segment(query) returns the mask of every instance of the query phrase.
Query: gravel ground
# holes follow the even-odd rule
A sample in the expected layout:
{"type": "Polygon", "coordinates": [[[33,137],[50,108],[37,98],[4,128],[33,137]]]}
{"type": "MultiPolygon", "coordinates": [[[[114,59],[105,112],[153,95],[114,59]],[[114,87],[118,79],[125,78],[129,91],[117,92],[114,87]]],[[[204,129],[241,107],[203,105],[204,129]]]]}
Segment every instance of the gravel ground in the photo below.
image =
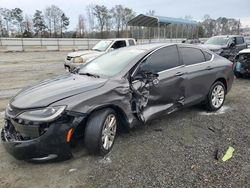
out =
{"type": "MultiPolygon", "coordinates": [[[[136,128],[127,133],[119,135],[111,153],[103,158],[88,155],[81,142],[73,151],[74,158],[64,162],[40,164],[35,164],[16,160],[6,152],[0,144],[0,187],[15,187],[19,188],[38,187],[160,187],[250,187],[250,110],[249,106],[250,96],[250,79],[236,79],[223,107],[218,113],[208,113],[200,107],[188,108],[151,122],[145,126],[136,128]],[[223,163],[221,158],[229,146],[233,146],[235,151],[232,159],[223,163]]],[[[31,53],[2,53],[0,61],[0,122],[2,127],[3,119],[3,111],[11,96],[22,88],[41,80],[46,79],[64,73],[62,62],[67,52],[36,52],[31,53]]]]}

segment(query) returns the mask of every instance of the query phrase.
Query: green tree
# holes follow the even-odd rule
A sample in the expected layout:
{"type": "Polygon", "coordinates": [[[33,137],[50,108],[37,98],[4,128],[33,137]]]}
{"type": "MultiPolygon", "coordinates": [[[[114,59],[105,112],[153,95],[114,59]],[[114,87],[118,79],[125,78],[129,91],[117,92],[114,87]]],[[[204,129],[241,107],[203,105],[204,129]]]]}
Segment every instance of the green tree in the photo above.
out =
{"type": "Polygon", "coordinates": [[[38,10],[37,9],[33,17],[33,25],[35,33],[35,35],[43,37],[45,29],[46,29],[46,27],[43,14],[42,15],[42,11],[38,10]]]}
{"type": "Polygon", "coordinates": [[[11,13],[12,21],[14,25],[18,25],[20,33],[23,33],[23,22],[24,18],[23,15],[23,11],[19,8],[15,8],[11,10],[11,13]]]}
{"type": "Polygon", "coordinates": [[[63,37],[63,30],[66,30],[67,29],[67,25],[68,27],[70,22],[69,21],[69,17],[66,16],[64,12],[61,16],[61,37],[63,37]]]}

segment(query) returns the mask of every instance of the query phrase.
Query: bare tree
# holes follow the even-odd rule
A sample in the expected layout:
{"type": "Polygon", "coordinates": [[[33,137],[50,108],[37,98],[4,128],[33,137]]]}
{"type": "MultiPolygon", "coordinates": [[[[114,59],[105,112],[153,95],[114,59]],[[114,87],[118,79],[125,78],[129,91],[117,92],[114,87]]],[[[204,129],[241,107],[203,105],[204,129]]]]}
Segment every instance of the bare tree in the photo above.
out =
{"type": "Polygon", "coordinates": [[[120,37],[120,33],[123,32],[124,28],[128,27],[127,26],[127,22],[135,16],[135,14],[132,9],[124,7],[121,5],[116,5],[115,7],[111,9],[112,16],[114,21],[114,23],[117,33],[117,37],[120,37]]]}
{"type": "Polygon", "coordinates": [[[51,38],[52,34],[52,30],[53,32],[53,36],[55,37],[59,36],[57,35],[59,34],[63,35],[62,34],[63,29],[66,29],[69,24],[69,19],[62,10],[58,7],[54,5],[52,5],[48,7],[47,6],[44,12],[45,18],[45,20],[47,24],[50,35],[51,38]]]}
{"type": "Polygon", "coordinates": [[[99,24],[99,27],[101,34],[102,39],[104,35],[103,30],[104,32],[104,27],[107,26],[107,22],[109,21],[110,17],[109,12],[106,6],[102,5],[103,6],[97,5],[95,5],[93,14],[95,15],[99,24]]]}
{"type": "Polygon", "coordinates": [[[24,28],[23,37],[32,37],[32,32],[33,26],[32,19],[29,15],[25,15],[24,22],[23,20],[22,27],[24,28]]]}
{"type": "Polygon", "coordinates": [[[120,30],[122,26],[122,21],[124,14],[124,9],[122,5],[116,5],[115,7],[111,9],[111,13],[114,20],[114,22],[116,29],[117,33],[117,37],[120,37],[120,30]]]}
{"type": "Polygon", "coordinates": [[[84,16],[80,14],[78,17],[77,32],[80,38],[84,37],[85,27],[85,21],[84,16]]]}
{"type": "Polygon", "coordinates": [[[88,23],[88,28],[90,33],[90,31],[93,32],[95,28],[95,22],[94,7],[96,7],[92,4],[89,4],[86,8],[88,23]]]}
{"type": "Polygon", "coordinates": [[[53,12],[52,14],[52,8],[50,7],[46,7],[45,11],[44,12],[44,16],[47,28],[48,28],[50,38],[52,35],[52,18],[53,20],[52,16],[53,12]]]}
{"type": "Polygon", "coordinates": [[[122,31],[124,27],[128,27],[127,26],[128,21],[135,17],[136,14],[132,9],[128,8],[124,8],[122,22],[122,31]]]}
{"type": "Polygon", "coordinates": [[[7,31],[7,36],[9,36],[9,35],[11,24],[12,19],[11,10],[4,8],[1,9],[1,14],[5,23],[6,33],[7,31]]]}

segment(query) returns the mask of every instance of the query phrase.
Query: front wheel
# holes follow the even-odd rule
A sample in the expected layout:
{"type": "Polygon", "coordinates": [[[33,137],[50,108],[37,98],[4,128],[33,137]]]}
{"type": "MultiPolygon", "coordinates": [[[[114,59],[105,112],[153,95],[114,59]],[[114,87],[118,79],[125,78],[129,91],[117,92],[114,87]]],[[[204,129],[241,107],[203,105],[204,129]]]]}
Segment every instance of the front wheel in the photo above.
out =
{"type": "Polygon", "coordinates": [[[225,87],[223,83],[219,81],[216,81],[211,87],[206,100],[206,106],[207,110],[212,111],[216,111],[220,109],[223,105],[225,100],[226,91],[225,87]]]}
{"type": "Polygon", "coordinates": [[[115,111],[112,109],[108,108],[93,113],[90,117],[87,123],[85,131],[85,138],[84,136],[85,145],[87,149],[90,153],[93,153],[99,155],[104,155],[108,153],[109,153],[113,146],[115,140],[117,129],[117,117],[115,111]]]}

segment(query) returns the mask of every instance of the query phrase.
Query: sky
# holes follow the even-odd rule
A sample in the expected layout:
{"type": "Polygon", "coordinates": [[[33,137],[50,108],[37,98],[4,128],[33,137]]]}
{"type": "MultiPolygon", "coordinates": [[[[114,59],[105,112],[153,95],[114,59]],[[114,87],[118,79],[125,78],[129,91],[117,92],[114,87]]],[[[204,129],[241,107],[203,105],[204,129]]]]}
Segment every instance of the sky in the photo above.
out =
{"type": "Polygon", "coordinates": [[[149,12],[147,11],[151,10],[155,10],[156,15],[171,17],[185,17],[185,15],[191,15],[193,19],[197,21],[201,21],[204,15],[208,14],[215,19],[219,17],[226,17],[231,18],[240,19],[243,27],[248,26],[250,27],[250,7],[249,0],[211,0],[207,1],[197,0],[146,0],[142,1],[136,0],[0,0],[0,8],[8,8],[10,9],[18,7],[22,9],[24,13],[29,15],[33,15],[36,9],[40,10],[44,10],[48,6],[54,4],[61,8],[70,19],[70,24],[69,29],[73,29],[76,28],[79,13],[80,14],[86,14],[86,6],[89,4],[95,4],[104,5],[110,8],[116,5],[120,4],[133,9],[137,14],[149,12]]]}

